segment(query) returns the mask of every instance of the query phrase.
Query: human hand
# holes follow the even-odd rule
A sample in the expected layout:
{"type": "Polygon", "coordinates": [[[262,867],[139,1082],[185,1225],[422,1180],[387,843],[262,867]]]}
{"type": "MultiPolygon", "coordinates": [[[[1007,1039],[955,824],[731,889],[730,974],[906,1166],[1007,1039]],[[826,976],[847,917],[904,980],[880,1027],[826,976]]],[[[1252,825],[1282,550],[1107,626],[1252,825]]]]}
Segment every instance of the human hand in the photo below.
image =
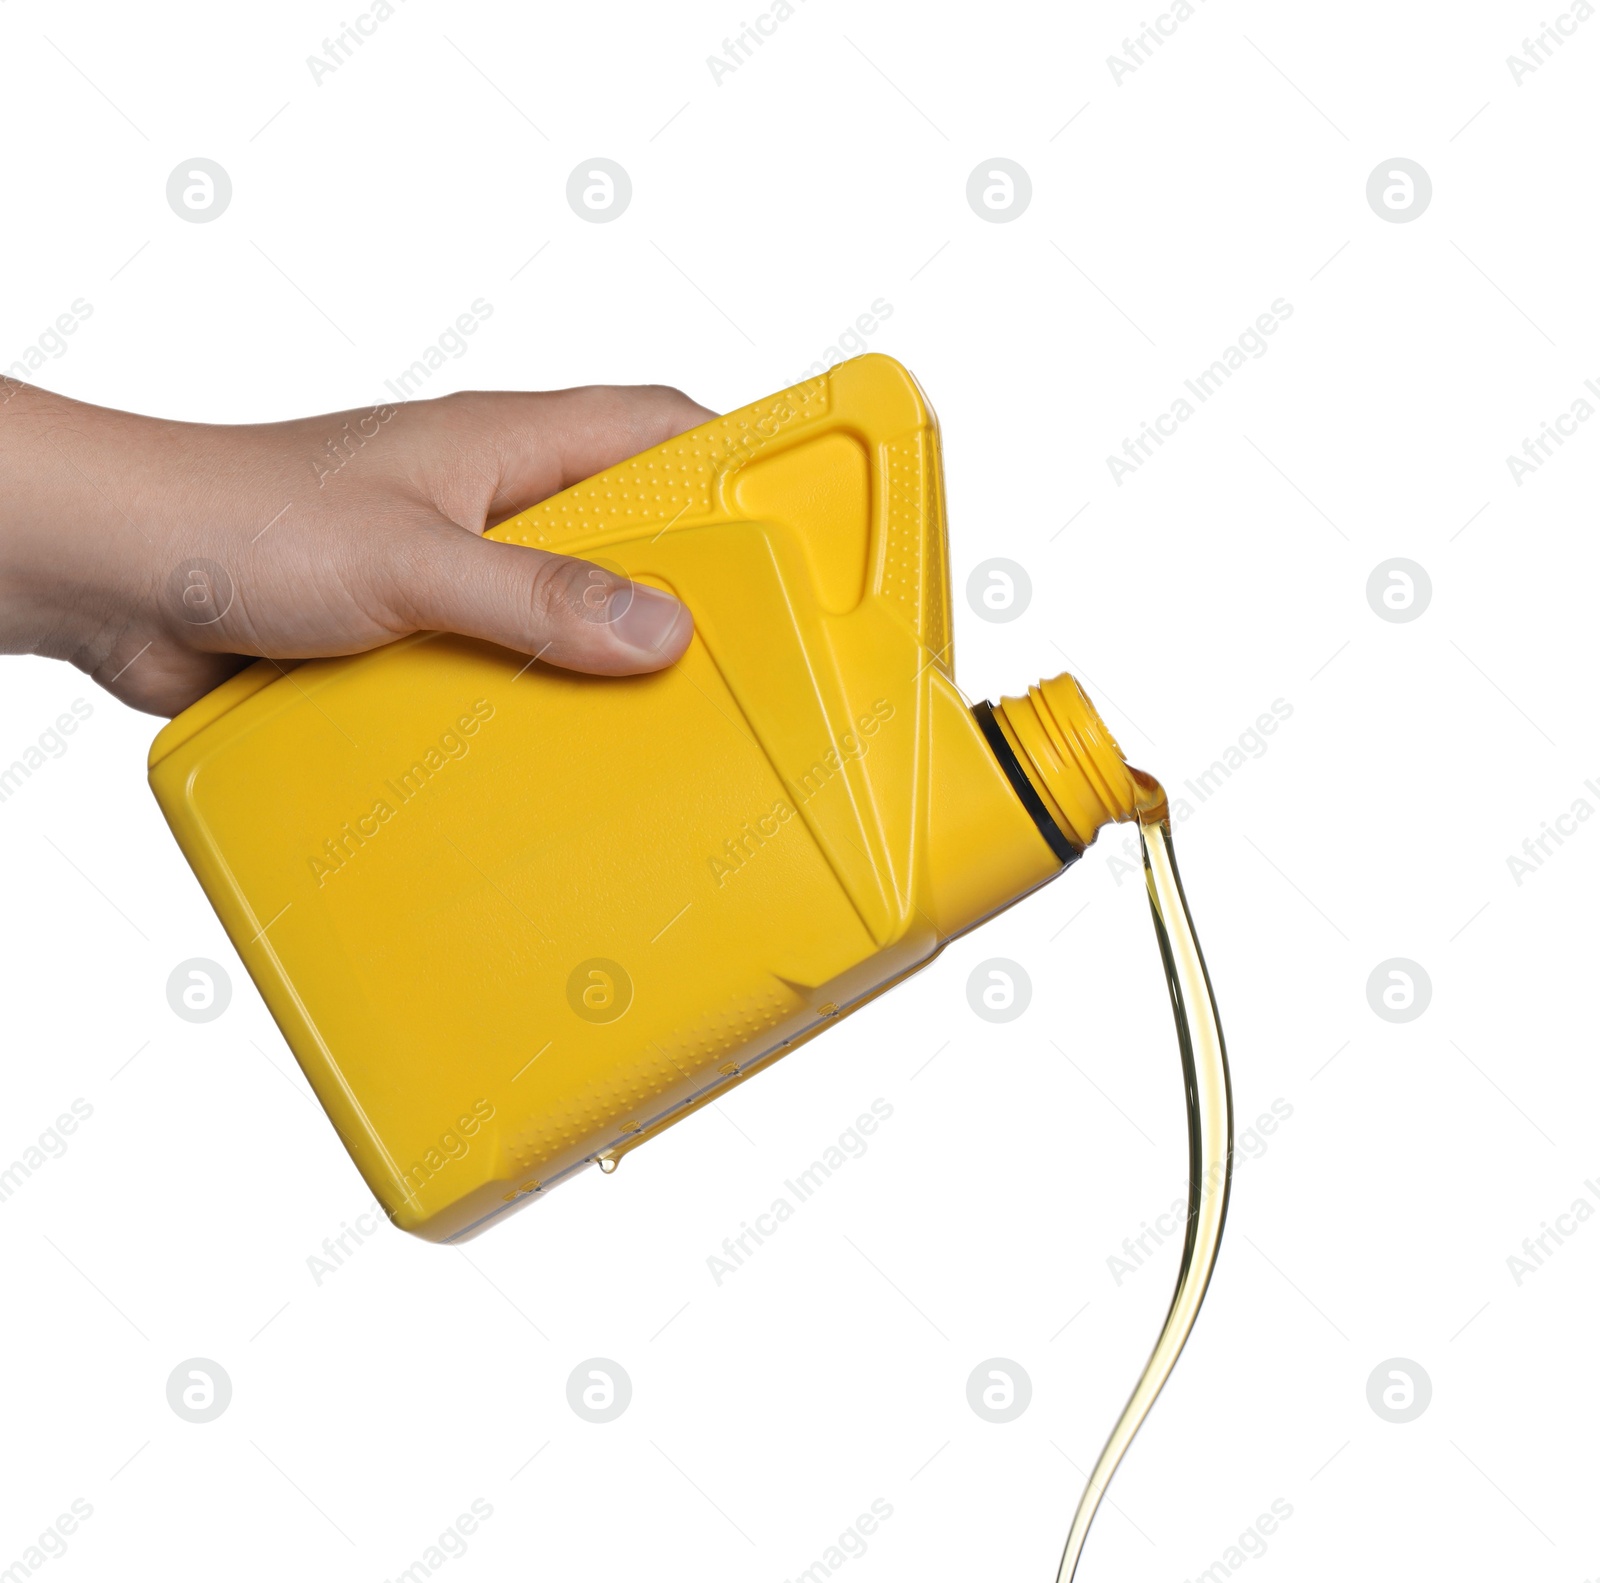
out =
{"type": "Polygon", "coordinates": [[[657,670],[677,660],[692,637],[692,617],[676,599],[580,560],[480,538],[485,529],[573,483],[715,416],[667,386],[589,387],[542,393],[476,392],[271,424],[227,426],[170,422],[94,407],[0,379],[0,652],[30,652],[67,659],[135,708],[167,716],[189,705],[255,656],[284,659],[357,653],[421,630],[448,630],[491,641],[568,669],[614,676],[657,670]]]}

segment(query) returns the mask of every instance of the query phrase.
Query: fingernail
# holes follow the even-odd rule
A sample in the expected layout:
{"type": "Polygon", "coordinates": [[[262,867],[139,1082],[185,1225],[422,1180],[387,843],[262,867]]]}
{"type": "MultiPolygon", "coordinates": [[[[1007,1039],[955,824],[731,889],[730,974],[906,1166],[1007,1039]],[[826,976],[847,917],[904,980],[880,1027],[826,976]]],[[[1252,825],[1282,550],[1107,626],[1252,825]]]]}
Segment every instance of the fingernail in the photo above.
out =
{"type": "Polygon", "coordinates": [[[608,604],[608,612],[615,612],[611,629],[621,642],[645,654],[658,657],[681,620],[683,608],[679,600],[667,593],[646,585],[635,583],[612,592],[608,604]]]}

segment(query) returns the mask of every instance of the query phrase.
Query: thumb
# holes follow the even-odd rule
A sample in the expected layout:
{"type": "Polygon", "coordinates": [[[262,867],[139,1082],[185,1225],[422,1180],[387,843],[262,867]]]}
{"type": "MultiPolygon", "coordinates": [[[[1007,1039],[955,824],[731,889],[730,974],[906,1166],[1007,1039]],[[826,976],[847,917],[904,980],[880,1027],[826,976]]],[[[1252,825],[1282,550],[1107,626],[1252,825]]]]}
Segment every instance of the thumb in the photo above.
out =
{"type": "Polygon", "coordinates": [[[689,609],[670,593],[627,579],[591,562],[527,547],[485,540],[443,519],[424,530],[414,550],[397,558],[406,582],[391,589],[391,604],[417,630],[446,630],[490,641],[567,669],[601,675],[637,674],[662,669],[680,658],[694,633],[689,609]]]}

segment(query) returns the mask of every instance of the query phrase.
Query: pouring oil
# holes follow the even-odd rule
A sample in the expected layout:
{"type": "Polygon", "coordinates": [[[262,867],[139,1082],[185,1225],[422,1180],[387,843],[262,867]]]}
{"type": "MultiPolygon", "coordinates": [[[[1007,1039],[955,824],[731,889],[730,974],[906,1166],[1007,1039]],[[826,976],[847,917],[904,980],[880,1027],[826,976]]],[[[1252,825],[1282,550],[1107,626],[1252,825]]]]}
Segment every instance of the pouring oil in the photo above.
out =
{"type": "Polygon", "coordinates": [[[1231,1184],[1233,1125],[1231,1086],[1223,1037],[1208,977],[1175,863],[1167,799],[1158,782],[1140,771],[1130,771],[1138,791],[1138,816],[1148,897],[1174,1014],[1185,1087],[1189,1156],[1187,1224],[1175,1291],[1164,1323],[1148,1361],[1088,1479],[1068,1535],[1056,1583],[1072,1583],[1092,1523],[1106,1488],[1169,1376],[1189,1336],[1209,1283],[1225,1221],[1231,1184]]]}
{"type": "Polygon", "coordinates": [[[602,1171],[906,976],[954,939],[1063,872],[1110,822],[1139,819],[1151,905],[1177,1024],[1189,1115],[1189,1216],[1177,1289],[1155,1349],[1092,1474],[1072,1525],[1058,1578],[1071,1580],[1099,1501],[1189,1335],[1215,1260],[1228,1199],[1232,1115],[1222,1037],[1175,867],[1165,795],[1133,769],[1070,674],[994,704],[969,704],[950,671],[951,586],[938,427],[916,380],[894,360],[871,353],[618,463],[488,530],[493,544],[609,558],[630,577],[673,589],[702,623],[694,644],[666,671],[602,685],[475,640],[421,633],[359,656],[247,667],[170,723],[151,746],[150,782],[178,841],[367,1185],[398,1227],[437,1242],[463,1243],[598,1162],[602,1171]],[[728,885],[725,857],[762,809],[772,809],[786,851],[728,885]],[[401,785],[428,789],[405,802],[404,833],[373,842],[401,785]],[[323,884],[333,848],[364,853],[337,884],[323,884]],[[597,962],[621,994],[597,1006],[587,992],[597,962]]]}

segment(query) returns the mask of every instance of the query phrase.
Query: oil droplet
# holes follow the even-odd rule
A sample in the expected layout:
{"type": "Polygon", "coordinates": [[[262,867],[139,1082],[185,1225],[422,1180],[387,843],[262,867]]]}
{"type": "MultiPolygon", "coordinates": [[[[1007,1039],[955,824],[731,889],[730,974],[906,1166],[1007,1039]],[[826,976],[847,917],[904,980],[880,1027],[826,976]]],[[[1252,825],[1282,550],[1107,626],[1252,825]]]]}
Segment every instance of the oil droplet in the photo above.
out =
{"type": "Polygon", "coordinates": [[[616,1170],[619,1162],[614,1156],[608,1154],[598,1157],[598,1163],[601,1170],[604,1174],[611,1174],[616,1170]]]}

